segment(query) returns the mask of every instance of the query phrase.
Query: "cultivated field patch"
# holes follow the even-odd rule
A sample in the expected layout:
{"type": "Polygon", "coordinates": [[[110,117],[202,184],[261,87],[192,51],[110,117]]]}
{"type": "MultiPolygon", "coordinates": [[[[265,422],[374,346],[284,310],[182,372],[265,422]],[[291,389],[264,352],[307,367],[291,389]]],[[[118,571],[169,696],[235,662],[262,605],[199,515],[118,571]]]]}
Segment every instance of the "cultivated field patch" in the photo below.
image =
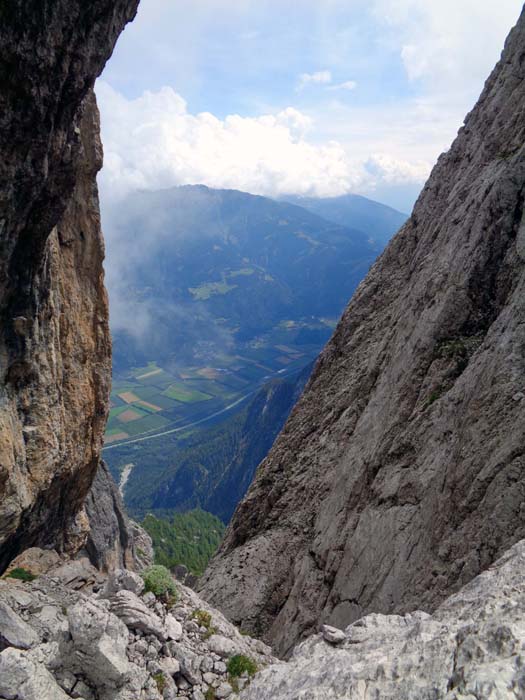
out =
{"type": "Polygon", "coordinates": [[[162,407],[159,406],[145,401],[139,400],[138,400],[136,404],[138,406],[148,411],[152,411],[154,412],[161,411],[162,407]]]}
{"type": "Polygon", "coordinates": [[[127,423],[138,420],[144,416],[143,413],[135,409],[130,408],[119,414],[118,419],[120,422],[127,423]]]}
{"type": "Polygon", "coordinates": [[[108,444],[129,438],[129,434],[123,431],[117,432],[107,431],[105,438],[105,444],[108,444]]]}
{"type": "Polygon", "coordinates": [[[134,393],[130,391],[127,391],[123,392],[118,394],[118,395],[125,403],[130,404],[131,404],[139,400],[139,397],[134,393]]]}
{"type": "Polygon", "coordinates": [[[173,384],[162,393],[168,397],[184,403],[191,403],[209,400],[213,398],[212,396],[203,392],[197,390],[189,389],[179,384],[173,384]]]}

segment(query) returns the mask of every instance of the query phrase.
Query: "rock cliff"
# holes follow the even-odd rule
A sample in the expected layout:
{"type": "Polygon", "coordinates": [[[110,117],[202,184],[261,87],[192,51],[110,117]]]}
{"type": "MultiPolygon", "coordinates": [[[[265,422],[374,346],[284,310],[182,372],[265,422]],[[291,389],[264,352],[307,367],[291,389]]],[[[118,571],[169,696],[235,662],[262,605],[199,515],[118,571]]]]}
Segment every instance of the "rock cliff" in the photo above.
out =
{"type": "Polygon", "coordinates": [[[90,526],[82,506],[97,470],[108,405],[110,374],[110,347],[107,306],[102,267],[103,251],[95,177],[102,161],[97,109],[92,88],[126,22],[133,18],[139,0],[97,0],[87,3],[80,0],[13,0],[0,6],[0,34],[2,46],[0,82],[0,572],[21,550],[34,545],[51,545],[70,553],[84,544],[90,526]]]}
{"type": "Polygon", "coordinates": [[[449,152],[441,156],[409,219],[360,285],[317,364],[309,384],[267,459],[260,465],[254,483],[236,511],[223,544],[203,580],[202,591],[209,601],[249,632],[263,634],[283,655],[323,621],[343,628],[367,613],[405,613],[419,608],[430,612],[525,535],[525,213],[525,17],[523,13],[507,42],[502,56],[449,152]]]}

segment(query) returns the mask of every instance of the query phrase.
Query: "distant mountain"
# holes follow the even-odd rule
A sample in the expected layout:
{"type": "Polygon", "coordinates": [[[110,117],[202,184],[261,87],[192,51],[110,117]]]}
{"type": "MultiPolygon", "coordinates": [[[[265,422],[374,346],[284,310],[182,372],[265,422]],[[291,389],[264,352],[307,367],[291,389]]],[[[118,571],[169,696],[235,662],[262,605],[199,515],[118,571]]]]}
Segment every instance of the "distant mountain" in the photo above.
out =
{"type": "Polygon", "coordinates": [[[343,226],[350,225],[367,233],[374,242],[384,246],[397,231],[407,220],[409,216],[390,207],[359,195],[348,194],[343,196],[322,198],[295,196],[289,196],[282,198],[288,202],[300,206],[322,217],[327,220],[343,226]]]}
{"type": "Polygon", "coordinates": [[[149,441],[119,446],[106,453],[105,458],[118,483],[126,465],[132,465],[124,490],[125,501],[129,511],[134,517],[141,519],[149,512],[161,517],[172,511],[187,511],[198,507],[219,517],[224,523],[228,522],[237,504],[246,493],[258,465],[267,454],[307,382],[312,366],[308,365],[300,372],[288,378],[272,380],[263,386],[252,399],[230,413],[212,426],[163,436],[149,441]]]}
{"type": "Polygon", "coordinates": [[[323,317],[337,318],[383,245],[371,241],[370,233],[349,225],[334,224],[296,205],[232,190],[213,190],[203,186],[185,186],[156,192],[137,192],[123,203],[111,226],[108,279],[113,307],[114,353],[116,370],[176,356],[178,363],[194,363],[203,354],[252,341],[284,321],[315,321],[323,317]]]}

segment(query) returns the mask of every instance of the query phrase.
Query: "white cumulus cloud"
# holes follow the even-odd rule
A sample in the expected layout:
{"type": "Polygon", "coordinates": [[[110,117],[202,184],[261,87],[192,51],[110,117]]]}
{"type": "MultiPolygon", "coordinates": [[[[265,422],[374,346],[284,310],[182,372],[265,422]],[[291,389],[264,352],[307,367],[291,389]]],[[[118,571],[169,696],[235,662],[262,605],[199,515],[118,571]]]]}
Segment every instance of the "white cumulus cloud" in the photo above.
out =
{"type": "Polygon", "coordinates": [[[313,121],[309,117],[291,106],[277,113],[251,117],[231,115],[221,119],[207,112],[191,114],[184,99],[168,86],[156,92],[146,92],[137,99],[127,99],[101,80],[97,84],[97,93],[102,115],[102,132],[105,154],[105,164],[99,180],[103,197],[115,200],[135,189],[159,189],[180,184],[199,183],[218,188],[233,188],[270,196],[288,193],[312,194],[324,196],[341,194],[371,183],[384,175],[390,179],[393,167],[387,157],[377,157],[372,170],[366,157],[354,158],[335,140],[318,143],[308,140],[313,121]]]}
{"type": "Polygon", "coordinates": [[[331,71],[327,70],[322,70],[311,73],[303,73],[299,75],[297,89],[301,90],[309,84],[328,84],[332,82],[332,76],[331,71]]]}
{"type": "Polygon", "coordinates": [[[358,84],[355,80],[348,80],[337,84],[328,86],[326,89],[335,91],[336,90],[348,90],[350,91],[356,89],[358,84]]]}

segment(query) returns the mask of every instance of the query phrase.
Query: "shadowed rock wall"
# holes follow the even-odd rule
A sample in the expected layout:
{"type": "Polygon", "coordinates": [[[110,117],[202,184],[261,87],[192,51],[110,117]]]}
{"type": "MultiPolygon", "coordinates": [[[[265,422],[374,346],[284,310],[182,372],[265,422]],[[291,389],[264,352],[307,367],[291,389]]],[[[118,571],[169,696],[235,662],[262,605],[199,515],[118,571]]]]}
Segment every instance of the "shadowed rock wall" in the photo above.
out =
{"type": "Polygon", "coordinates": [[[107,409],[110,380],[110,344],[107,302],[102,272],[103,250],[95,175],[102,165],[98,113],[92,88],[125,24],[134,17],[139,0],[10,0],[0,6],[0,39],[3,51],[0,66],[0,572],[18,552],[32,545],[51,545],[73,553],[84,543],[89,525],[82,506],[97,469],[107,409]]]}

